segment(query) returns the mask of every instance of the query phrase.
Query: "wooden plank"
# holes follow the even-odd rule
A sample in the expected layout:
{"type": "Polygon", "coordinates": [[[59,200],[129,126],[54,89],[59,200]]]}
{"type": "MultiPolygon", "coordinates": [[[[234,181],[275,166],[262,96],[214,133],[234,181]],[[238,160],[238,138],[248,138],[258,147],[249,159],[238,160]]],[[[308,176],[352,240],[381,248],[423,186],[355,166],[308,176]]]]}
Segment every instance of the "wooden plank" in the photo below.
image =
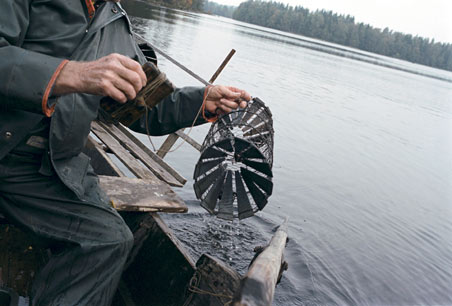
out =
{"type": "Polygon", "coordinates": [[[100,175],[121,176],[125,176],[121,170],[116,166],[107,154],[103,149],[100,144],[99,144],[90,136],[89,136],[85,147],[83,152],[91,158],[91,164],[96,174],[100,175]]]}
{"type": "Polygon", "coordinates": [[[273,300],[274,292],[283,264],[283,254],[287,241],[287,218],[274,235],[269,244],[255,259],[252,263],[239,288],[234,297],[233,306],[270,306],[273,300]]]}
{"type": "Polygon", "coordinates": [[[171,175],[179,182],[184,185],[188,181],[166,162],[158,156],[147,147],[137,138],[125,127],[122,125],[117,125],[118,129],[125,135],[131,139],[137,146],[147,154],[158,164],[171,175]]]}
{"type": "MultiPolygon", "coordinates": [[[[163,159],[170,150],[177,140],[179,136],[177,134],[173,133],[169,135],[161,146],[157,151],[157,155],[161,158],[163,159]]],[[[182,132],[186,129],[182,128],[184,129],[182,129],[178,130],[182,132]]]]}
{"type": "Polygon", "coordinates": [[[153,180],[122,177],[103,176],[99,176],[102,189],[106,192],[112,202],[114,208],[120,211],[160,212],[177,213],[186,213],[188,209],[184,202],[169,186],[157,179],[153,180]]]}
{"type": "Polygon", "coordinates": [[[126,167],[135,175],[139,178],[144,178],[149,179],[158,180],[156,176],[146,167],[140,163],[107,131],[97,122],[93,120],[91,127],[91,131],[107,146],[111,149],[111,150],[126,167]]]}
{"type": "Polygon", "coordinates": [[[182,184],[185,184],[187,180],[181,175],[178,172],[162,159],[162,158],[152,151],[146,146],[129,131],[128,129],[121,125],[118,125],[118,128],[128,137],[139,147],[153,159],[164,169],[173,176],[177,180],[182,184]]]}
{"type": "Polygon", "coordinates": [[[127,135],[124,134],[118,127],[113,124],[108,124],[96,122],[101,126],[107,131],[125,148],[130,151],[133,156],[138,159],[151,171],[160,179],[172,186],[180,187],[184,186],[178,180],[159,164],[153,159],[139,146],[127,135]]]}
{"type": "Polygon", "coordinates": [[[185,129],[186,128],[183,128],[171,134],[166,138],[164,142],[158,150],[157,153],[158,156],[163,159],[166,155],[171,149],[174,145],[179,137],[191,145],[197,150],[200,151],[201,149],[201,145],[191,137],[184,133],[185,129]]]}
{"type": "Polygon", "coordinates": [[[201,145],[196,141],[192,138],[186,134],[181,130],[177,131],[174,133],[191,145],[197,150],[200,151],[201,149],[201,145]]]}

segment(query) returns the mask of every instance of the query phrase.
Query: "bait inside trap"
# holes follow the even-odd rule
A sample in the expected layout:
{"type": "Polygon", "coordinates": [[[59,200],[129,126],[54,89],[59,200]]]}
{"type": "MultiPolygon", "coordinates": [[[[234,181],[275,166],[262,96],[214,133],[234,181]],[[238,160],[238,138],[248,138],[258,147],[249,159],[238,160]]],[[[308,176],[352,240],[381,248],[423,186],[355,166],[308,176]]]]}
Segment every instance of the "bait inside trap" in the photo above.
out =
{"type": "Polygon", "coordinates": [[[201,206],[210,212],[223,219],[231,220],[235,218],[243,219],[254,215],[255,212],[264,208],[268,198],[272,193],[273,186],[272,179],[273,149],[274,134],[272,116],[271,112],[259,98],[254,98],[246,108],[233,111],[220,117],[211,127],[205,139],[201,149],[201,155],[194,171],[194,188],[197,198],[201,200],[201,206]]]}

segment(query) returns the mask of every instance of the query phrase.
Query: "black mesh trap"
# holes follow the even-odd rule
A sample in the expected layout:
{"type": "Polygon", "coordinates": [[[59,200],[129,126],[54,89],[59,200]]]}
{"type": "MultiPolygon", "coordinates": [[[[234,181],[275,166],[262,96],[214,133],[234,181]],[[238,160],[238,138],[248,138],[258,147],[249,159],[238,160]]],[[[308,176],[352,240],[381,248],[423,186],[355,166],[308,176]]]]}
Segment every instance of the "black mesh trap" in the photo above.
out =
{"type": "Polygon", "coordinates": [[[197,198],[201,200],[201,206],[220,218],[230,220],[234,218],[242,219],[253,216],[255,212],[264,208],[268,198],[272,193],[273,185],[272,180],[273,146],[274,136],[272,116],[271,112],[259,98],[254,98],[245,109],[238,109],[220,117],[211,127],[205,139],[201,149],[201,155],[194,172],[194,188],[197,198]]]}

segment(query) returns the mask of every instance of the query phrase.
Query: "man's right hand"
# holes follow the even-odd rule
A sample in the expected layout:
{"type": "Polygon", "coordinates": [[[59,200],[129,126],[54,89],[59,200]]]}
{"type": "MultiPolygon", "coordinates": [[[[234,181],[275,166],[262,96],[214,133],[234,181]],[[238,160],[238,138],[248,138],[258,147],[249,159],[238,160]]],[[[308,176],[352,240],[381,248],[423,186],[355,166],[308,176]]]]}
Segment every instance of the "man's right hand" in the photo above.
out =
{"type": "Polygon", "coordinates": [[[112,54],[90,62],[84,62],[70,61],[63,67],[56,80],[52,90],[52,96],[59,96],[71,93],[84,93],[103,96],[108,96],[119,102],[124,103],[127,101],[135,98],[140,89],[146,85],[147,79],[141,65],[137,62],[125,56],[118,54],[112,54]]]}

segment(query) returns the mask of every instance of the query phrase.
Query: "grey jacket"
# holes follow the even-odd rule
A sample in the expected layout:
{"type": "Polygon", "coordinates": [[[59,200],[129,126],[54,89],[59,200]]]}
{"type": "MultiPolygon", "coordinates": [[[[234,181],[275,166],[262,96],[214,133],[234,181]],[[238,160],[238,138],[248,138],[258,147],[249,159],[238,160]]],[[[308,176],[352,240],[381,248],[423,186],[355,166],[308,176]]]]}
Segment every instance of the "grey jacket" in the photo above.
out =
{"type": "MultiPolygon", "coordinates": [[[[84,0],[1,0],[0,5],[0,160],[13,149],[43,117],[43,98],[55,72],[64,59],[90,61],[112,53],[121,53],[144,64],[145,58],[134,41],[129,20],[125,12],[118,3],[107,2],[100,7],[91,21],[88,15],[88,11],[84,0]]],[[[62,181],[81,198],[84,194],[83,181],[89,165],[89,158],[81,152],[90,131],[90,122],[96,118],[100,97],[86,94],[71,94],[59,97],[52,97],[50,92],[49,104],[56,105],[51,120],[49,139],[49,150],[53,167],[62,181]]],[[[162,135],[190,125],[202,103],[204,88],[192,87],[177,90],[149,113],[150,131],[152,135],[162,135]]],[[[133,129],[144,134],[146,129],[143,118],[134,124],[133,129]]],[[[196,124],[204,123],[204,119],[199,119],[196,124]]]]}

